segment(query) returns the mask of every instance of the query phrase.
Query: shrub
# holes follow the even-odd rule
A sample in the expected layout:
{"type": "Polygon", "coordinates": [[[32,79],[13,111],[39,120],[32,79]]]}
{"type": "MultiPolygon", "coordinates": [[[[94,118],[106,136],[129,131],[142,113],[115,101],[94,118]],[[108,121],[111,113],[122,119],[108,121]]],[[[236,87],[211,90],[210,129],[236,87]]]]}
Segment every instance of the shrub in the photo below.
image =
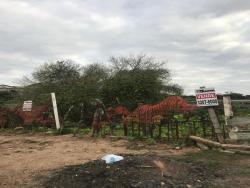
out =
{"type": "Polygon", "coordinates": [[[155,145],[156,143],[155,139],[153,138],[148,138],[147,141],[148,145],[155,145]]]}

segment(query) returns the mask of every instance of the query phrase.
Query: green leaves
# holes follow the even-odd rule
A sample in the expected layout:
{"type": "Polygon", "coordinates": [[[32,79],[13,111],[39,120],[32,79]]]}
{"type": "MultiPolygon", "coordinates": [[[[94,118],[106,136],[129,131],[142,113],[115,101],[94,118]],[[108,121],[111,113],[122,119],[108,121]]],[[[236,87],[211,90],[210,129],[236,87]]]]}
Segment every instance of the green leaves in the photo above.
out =
{"type": "Polygon", "coordinates": [[[167,95],[172,94],[181,94],[182,92],[181,87],[175,84],[169,84],[170,78],[169,70],[165,67],[165,63],[156,61],[152,57],[148,57],[144,55],[137,55],[139,56],[119,57],[112,57],[110,60],[112,65],[113,73],[106,81],[103,86],[102,95],[105,102],[112,105],[117,105],[115,98],[119,98],[120,102],[131,110],[135,109],[138,103],[155,103],[159,101],[167,95]]]}
{"type": "Polygon", "coordinates": [[[91,124],[94,108],[93,102],[98,98],[103,101],[106,106],[116,106],[119,104],[124,105],[132,111],[136,108],[138,103],[156,103],[168,95],[173,94],[181,94],[182,90],[181,87],[175,84],[169,84],[170,80],[170,74],[164,62],[160,62],[151,57],[147,57],[146,55],[133,56],[111,57],[108,66],[102,64],[94,63],[83,67],[68,60],[58,61],[50,63],[46,63],[33,72],[32,77],[32,83],[24,88],[23,98],[32,100],[37,104],[48,104],[50,100],[50,93],[55,91],[57,99],[59,114],[63,117],[70,107],[70,106],[74,105],[74,107],[67,118],[72,121],[79,121],[82,117],[86,124],[91,124]]]}
{"type": "Polygon", "coordinates": [[[80,75],[79,71],[80,71],[79,65],[72,62],[73,61],[68,60],[65,60],[61,61],[57,61],[54,63],[46,63],[37,69],[32,75],[34,79],[35,80],[39,83],[54,84],[64,84],[62,85],[68,84],[73,81],[79,79],[80,75]]]}

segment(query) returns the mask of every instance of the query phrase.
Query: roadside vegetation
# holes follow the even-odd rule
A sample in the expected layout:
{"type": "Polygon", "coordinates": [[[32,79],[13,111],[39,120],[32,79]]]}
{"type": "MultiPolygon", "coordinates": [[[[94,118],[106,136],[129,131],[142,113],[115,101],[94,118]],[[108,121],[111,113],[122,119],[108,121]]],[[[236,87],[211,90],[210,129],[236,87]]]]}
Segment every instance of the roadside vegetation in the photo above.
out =
{"type": "MultiPolygon", "coordinates": [[[[69,60],[64,60],[53,62],[45,63],[39,67],[30,75],[20,80],[22,86],[16,90],[10,91],[0,92],[0,107],[6,107],[13,108],[18,106],[21,107],[24,100],[32,100],[34,106],[39,105],[49,105],[51,115],[52,111],[50,92],[55,92],[59,111],[60,121],[63,127],[60,131],[56,131],[53,127],[42,127],[38,125],[34,125],[24,128],[24,131],[44,132],[52,135],[65,134],[72,134],[75,136],[83,137],[91,132],[91,126],[96,101],[102,101],[106,108],[121,105],[132,111],[137,107],[139,103],[150,104],[154,104],[168,96],[173,95],[183,95],[183,90],[181,86],[171,82],[171,72],[167,67],[167,63],[145,55],[111,57],[107,63],[94,63],[82,66],[69,60]]],[[[166,123],[161,126],[155,125],[153,131],[153,136],[146,141],[150,144],[154,144],[157,141],[165,140],[174,142],[178,144],[188,142],[187,138],[189,134],[201,135],[206,137],[213,138],[213,132],[209,118],[206,109],[198,109],[187,119],[181,114],[172,114],[169,118],[171,125],[166,123]],[[158,135],[161,130],[161,136],[158,135]]],[[[233,110],[235,115],[246,116],[250,116],[250,108],[249,103],[244,103],[240,102],[233,103],[233,110]]],[[[134,133],[130,125],[128,131],[128,137],[135,139],[140,139],[144,137],[138,133],[138,124],[134,123],[134,133]]],[[[224,127],[224,115],[222,103],[220,100],[220,106],[216,108],[223,131],[227,132],[227,127],[224,127]]],[[[7,118],[8,128],[12,129],[21,124],[19,118],[12,116],[7,118]]],[[[120,137],[124,135],[122,123],[116,123],[114,130],[114,135],[120,137]]],[[[105,137],[110,134],[110,127],[105,123],[102,127],[101,136],[105,137]]],[[[237,93],[231,93],[233,99],[247,99],[250,97],[237,93]]],[[[190,103],[195,103],[194,96],[182,96],[190,103]]],[[[221,94],[217,97],[221,100],[221,94]]]]}

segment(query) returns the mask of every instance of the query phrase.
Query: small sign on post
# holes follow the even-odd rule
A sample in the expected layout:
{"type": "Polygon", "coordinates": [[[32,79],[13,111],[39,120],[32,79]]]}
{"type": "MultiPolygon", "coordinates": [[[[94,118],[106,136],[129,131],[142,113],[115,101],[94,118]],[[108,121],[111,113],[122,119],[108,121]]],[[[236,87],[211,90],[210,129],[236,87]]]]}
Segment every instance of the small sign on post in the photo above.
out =
{"type": "Polygon", "coordinates": [[[208,110],[209,116],[212,122],[215,132],[220,143],[224,143],[224,139],[220,126],[219,121],[215,112],[214,107],[214,106],[218,106],[218,101],[217,96],[215,92],[214,88],[210,88],[200,87],[200,89],[195,90],[197,106],[206,107],[208,107],[208,110]]]}
{"type": "Polygon", "coordinates": [[[23,106],[23,111],[30,111],[28,112],[32,111],[32,101],[30,100],[28,101],[24,101],[23,106]]]}
{"type": "Polygon", "coordinates": [[[197,106],[218,106],[218,102],[216,92],[215,94],[215,89],[213,88],[208,88],[202,87],[199,89],[195,90],[197,106]]]}
{"type": "Polygon", "coordinates": [[[61,129],[60,128],[59,116],[58,115],[57,104],[56,100],[55,93],[51,93],[53,108],[55,118],[56,126],[57,130],[61,129]]]}

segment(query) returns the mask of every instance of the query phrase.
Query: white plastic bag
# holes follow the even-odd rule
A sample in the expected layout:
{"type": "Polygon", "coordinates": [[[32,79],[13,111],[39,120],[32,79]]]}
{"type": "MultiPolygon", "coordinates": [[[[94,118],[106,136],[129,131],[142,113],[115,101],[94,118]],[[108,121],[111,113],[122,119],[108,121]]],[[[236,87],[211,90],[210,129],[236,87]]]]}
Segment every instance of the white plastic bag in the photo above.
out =
{"type": "Polygon", "coordinates": [[[104,155],[106,156],[102,157],[103,158],[101,159],[106,161],[106,164],[111,164],[115,162],[120,161],[124,159],[124,157],[112,154],[107,154],[109,155],[104,155]]]}

